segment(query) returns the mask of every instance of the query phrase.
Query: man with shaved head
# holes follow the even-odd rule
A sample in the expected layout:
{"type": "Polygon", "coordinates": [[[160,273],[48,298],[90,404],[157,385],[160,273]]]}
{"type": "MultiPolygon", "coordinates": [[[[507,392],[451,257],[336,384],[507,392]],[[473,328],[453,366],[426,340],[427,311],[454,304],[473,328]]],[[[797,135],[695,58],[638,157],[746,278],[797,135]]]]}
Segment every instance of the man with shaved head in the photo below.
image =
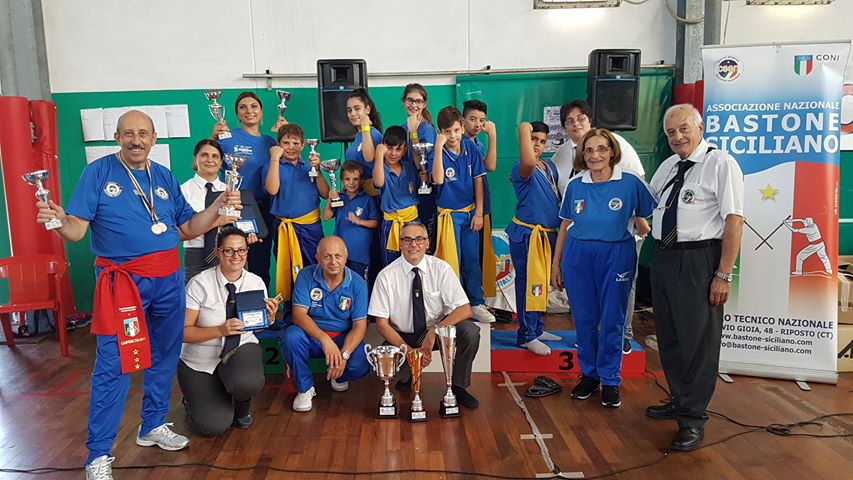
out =
{"type": "Polygon", "coordinates": [[[173,432],[166,421],[172,380],[180,353],[185,311],[184,272],[180,267],[177,245],[179,241],[196,237],[210,229],[219,218],[218,209],[227,204],[240,205],[240,192],[225,192],[206,210],[196,214],[182,194],[178,182],[166,167],[151,162],[148,156],[157,138],[152,119],[142,112],[133,110],[120,116],[114,138],[120,146],[119,152],[97,159],[85,167],[66,209],[51,201],[37,203],[39,224],[58,218],[63,226],[54,230],[63,240],[72,242],[82,239],[91,226],[91,248],[96,257],[95,266],[97,275],[92,332],[97,335],[97,353],[91,383],[87,446],[89,455],[85,463],[87,478],[111,479],[111,448],[119,428],[130,383],[130,372],[143,371],[142,421],[137,434],[137,446],[157,446],[166,450],[180,450],[188,444],[188,438],[173,432]]]}
{"type": "Polygon", "coordinates": [[[330,236],[322,239],[318,245],[316,256],[317,264],[304,267],[299,273],[293,288],[293,324],[285,330],[282,342],[282,351],[293,374],[293,380],[298,392],[292,406],[294,411],[307,412],[313,408],[313,398],[316,394],[312,375],[308,364],[309,358],[325,358],[327,369],[326,377],[334,391],[342,392],[349,388],[349,381],[360,379],[368,373],[369,367],[364,350],[363,340],[367,326],[368,293],[365,280],[345,266],[348,254],[343,240],[336,236],[330,236]]]}

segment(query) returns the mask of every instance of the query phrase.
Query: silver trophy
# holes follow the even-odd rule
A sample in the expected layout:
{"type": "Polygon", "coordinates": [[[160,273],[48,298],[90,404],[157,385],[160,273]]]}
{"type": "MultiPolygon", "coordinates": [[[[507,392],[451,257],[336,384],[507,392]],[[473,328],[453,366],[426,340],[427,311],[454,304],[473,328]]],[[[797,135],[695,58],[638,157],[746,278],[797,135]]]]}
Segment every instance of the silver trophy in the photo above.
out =
{"type": "MultiPolygon", "coordinates": [[[[207,99],[212,102],[209,106],[209,110],[212,117],[218,122],[224,121],[225,115],[224,106],[217,102],[221,95],[221,90],[215,89],[217,90],[205,90],[204,94],[207,99]]],[[[218,134],[220,140],[232,137],[231,132],[225,131],[218,134]]]]}
{"type": "Polygon", "coordinates": [[[374,348],[367,344],[364,348],[368,363],[372,366],[377,376],[384,381],[385,389],[378,406],[377,418],[398,418],[396,402],[389,389],[389,382],[398,373],[400,368],[406,359],[405,353],[401,348],[388,345],[382,345],[374,348]]]}
{"type": "Polygon", "coordinates": [[[344,203],[340,197],[338,189],[337,189],[335,172],[339,169],[341,163],[339,159],[328,159],[320,162],[320,169],[328,173],[330,181],[329,203],[332,208],[342,207],[344,203]]]}
{"type": "MultiPolygon", "coordinates": [[[[284,119],[284,113],[287,108],[286,102],[292,98],[293,94],[287,91],[281,90],[276,90],[276,93],[281,102],[278,105],[279,119],[284,119]]],[[[277,132],[278,128],[272,127],[270,131],[277,132]]]]}
{"type": "MultiPolygon", "coordinates": [[[[433,148],[434,144],[423,142],[412,145],[413,150],[420,158],[420,165],[422,170],[426,170],[428,163],[426,156],[433,148]]],[[[418,194],[428,194],[432,192],[432,189],[427,182],[428,181],[423,180],[418,190],[418,194]]],[[[427,172],[427,175],[429,179],[429,172],[427,172]]]]}
{"type": "Polygon", "coordinates": [[[423,422],[427,420],[426,412],[423,407],[423,403],[419,395],[421,385],[422,373],[422,362],[423,352],[419,349],[409,349],[406,353],[406,358],[410,368],[411,374],[414,397],[412,402],[409,420],[412,422],[423,422]]]}
{"type": "MultiPolygon", "coordinates": [[[[311,149],[309,154],[309,158],[316,153],[315,147],[320,144],[319,139],[306,139],[305,142],[311,149]]],[[[310,181],[314,182],[319,173],[316,168],[312,166],[311,170],[309,172],[310,181]]]]}
{"type": "MultiPolygon", "coordinates": [[[[225,154],[223,160],[230,169],[225,171],[226,183],[227,190],[234,191],[238,191],[242,183],[242,178],[238,170],[247,162],[247,157],[233,154],[225,154]]],[[[219,209],[218,213],[223,216],[241,218],[241,212],[234,206],[229,204],[219,209]]]]}
{"type": "MultiPolygon", "coordinates": [[[[43,202],[48,202],[51,193],[44,186],[49,174],[48,170],[40,170],[32,172],[26,173],[21,177],[29,184],[38,188],[35,194],[37,199],[43,202]]],[[[62,225],[61,221],[57,218],[53,218],[44,224],[45,230],[52,230],[61,227],[62,225]]]]}
{"type": "Polygon", "coordinates": [[[456,327],[452,325],[436,328],[436,336],[439,346],[443,368],[446,380],[447,390],[443,398],[440,403],[440,415],[444,418],[460,416],[460,411],[456,397],[452,390],[452,380],[456,350],[456,327]]]}

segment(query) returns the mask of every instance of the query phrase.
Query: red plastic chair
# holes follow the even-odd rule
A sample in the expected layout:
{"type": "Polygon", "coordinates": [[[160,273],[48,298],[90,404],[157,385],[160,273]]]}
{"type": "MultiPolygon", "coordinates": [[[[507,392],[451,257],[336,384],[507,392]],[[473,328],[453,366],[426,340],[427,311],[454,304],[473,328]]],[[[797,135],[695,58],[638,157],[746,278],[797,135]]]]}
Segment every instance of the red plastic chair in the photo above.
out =
{"type": "Polygon", "coordinates": [[[61,281],[67,270],[66,260],[58,255],[42,254],[17,256],[0,259],[0,278],[8,278],[9,292],[9,303],[0,305],[0,320],[8,346],[14,348],[14,337],[11,326],[11,313],[41,310],[52,310],[60,345],[61,356],[69,356],[67,337],[65,313],[61,300],[61,281]]]}

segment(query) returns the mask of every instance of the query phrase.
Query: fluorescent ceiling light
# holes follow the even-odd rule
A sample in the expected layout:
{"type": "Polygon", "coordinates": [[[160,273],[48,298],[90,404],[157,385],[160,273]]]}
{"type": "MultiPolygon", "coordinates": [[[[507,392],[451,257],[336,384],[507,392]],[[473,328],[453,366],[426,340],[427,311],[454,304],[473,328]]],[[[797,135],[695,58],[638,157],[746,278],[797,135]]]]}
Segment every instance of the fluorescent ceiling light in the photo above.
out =
{"type": "Polygon", "coordinates": [[[591,8],[614,7],[618,7],[621,3],[622,0],[533,0],[533,9],[554,9],[577,8],[591,8]]]}
{"type": "Polygon", "coordinates": [[[833,0],[746,0],[746,5],[823,5],[832,3],[833,0]]]}

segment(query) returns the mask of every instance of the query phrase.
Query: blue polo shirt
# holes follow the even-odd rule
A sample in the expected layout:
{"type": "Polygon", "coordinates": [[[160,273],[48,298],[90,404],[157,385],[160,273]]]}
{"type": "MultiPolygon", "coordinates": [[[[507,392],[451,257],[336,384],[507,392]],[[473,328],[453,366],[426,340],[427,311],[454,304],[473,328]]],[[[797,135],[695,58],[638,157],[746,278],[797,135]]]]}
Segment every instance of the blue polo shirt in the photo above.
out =
{"type": "Polygon", "coordinates": [[[646,183],[635,174],[624,171],[616,164],[610,180],[605,182],[592,182],[589,170],[575,176],[568,182],[559,217],[574,222],[567,232],[570,237],[583,240],[594,240],[614,242],[629,239],[632,235],[629,230],[629,223],[634,216],[646,217],[651,215],[657,201],[646,183]]]}
{"type": "MultiPolygon", "coordinates": [[[[523,180],[520,175],[520,161],[516,162],[511,171],[510,175],[517,202],[515,215],[520,221],[530,224],[537,224],[547,228],[555,228],[559,226],[560,222],[559,212],[560,206],[558,194],[558,171],[556,165],[549,160],[542,159],[546,166],[545,171],[537,166],[529,177],[523,180]]],[[[515,225],[511,221],[509,225],[515,225]]]]}
{"type": "MultiPolygon", "coordinates": [[[[280,189],[278,193],[272,197],[270,212],[277,216],[287,218],[295,218],[303,215],[319,207],[319,193],[316,182],[311,182],[308,174],[312,167],[301,159],[295,164],[285,160],[279,160],[280,189]]],[[[269,163],[262,168],[262,179],[266,179],[269,168],[269,163]]]]}
{"type": "MultiPolygon", "coordinates": [[[[365,180],[371,179],[373,175],[373,162],[367,162],[364,157],[362,150],[363,137],[364,133],[359,131],[356,135],[354,141],[345,152],[345,160],[353,160],[358,162],[362,167],[362,179],[365,180]]],[[[371,126],[370,135],[373,141],[374,147],[378,146],[383,141],[383,135],[379,130],[371,126]]]]}
{"type": "Polygon", "coordinates": [[[384,172],[385,178],[383,186],[379,188],[380,206],[382,212],[390,213],[410,206],[418,204],[417,189],[420,184],[420,178],[413,164],[404,157],[401,160],[401,172],[399,176],[390,169],[387,164],[384,164],[384,172]]]}
{"type": "MultiPolygon", "coordinates": [[[[233,137],[218,141],[226,154],[237,154],[247,157],[246,163],[238,171],[244,179],[240,189],[253,192],[257,200],[265,200],[269,197],[264,191],[262,169],[268,166],[270,159],[269,149],[277,143],[271,136],[263,134],[255,136],[240,128],[230,130],[233,137]]],[[[229,169],[223,158],[222,172],[229,169]]]]}
{"type": "Polygon", "coordinates": [[[366,319],[368,307],[367,284],[363,278],[355,274],[348,268],[344,267],[344,280],[334,291],[330,291],[323,277],[322,268],[317,264],[307,266],[300,271],[294,284],[292,300],[294,306],[300,306],[308,309],[308,314],[318,326],[322,330],[329,332],[348,332],[352,327],[353,322],[366,319]]]}
{"type": "MultiPolygon", "coordinates": [[[[487,174],[483,176],[483,215],[491,215],[491,202],[489,189],[488,184],[488,172],[485,173],[487,174]]],[[[480,155],[484,160],[486,154],[485,147],[483,143],[479,141],[478,137],[465,137],[470,139],[479,150],[480,151],[480,155]]]]}
{"type": "MultiPolygon", "coordinates": [[[[460,152],[458,156],[445,147],[443,151],[443,163],[445,174],[444,183],[438,186],[437,206],[441,208],[454,209],[461,209],[475,202],[474,179],[485,175],[485,170],[480,151],[469,139],[463,138],[460,145],[460,152]]],[[[428,169],[432,172],[434,157],[434,151],[429,157],[428,169]]]]}
{"type": "Polygon", "coordinates": [[[345,191],[340,193],[341,200],[345,203],[342,207],[332,209],[335,220],[335,227],[334,234],[342,238],[347,248],[349,260],[365,264],[370,263],[370,248],[375,230],[354,224],[348,220],[348,214],[351,212],[361,219],[366,220],[377,220],[380,216],[375,200],[362,190],[357,195],[351,199],[345,191]]]}
{"type": "Polygon", "coordinates": [[[406,131],[407,136],[406,138],[411,143],[407,145],[407,159],[410,164],[415,156],[412,148],[409,148],[410,144],[423,142],[429,143],[434,145],[436,137],[436,130],[434,126],[425,121],[422,121],[417,130],[418,136],[419,138],[417,142],[409,138],[409,129],[407,123],[401,124],[402,128],[406,131]]]}
{"type": "Polygon", "coordinates": [[[65,209],[67,213],[89,221],[91,233],[91,248],[94,254],[121,263],[143,255],[176,247],[181,236],[176,228],[189,220],[196,213],[185,199],[175,178],[167,168],[154,162],[150,164],[151,182],[145,170],[130,170],[145,194],[149,198],[149,187],[153,181],[154,208],[160,220],[169,230],[156,236],[151,230],[152,220],[140,197],[136,194],[132,181],[114,153],[96,160],[84,168],[76,188],[65,209]]]}

